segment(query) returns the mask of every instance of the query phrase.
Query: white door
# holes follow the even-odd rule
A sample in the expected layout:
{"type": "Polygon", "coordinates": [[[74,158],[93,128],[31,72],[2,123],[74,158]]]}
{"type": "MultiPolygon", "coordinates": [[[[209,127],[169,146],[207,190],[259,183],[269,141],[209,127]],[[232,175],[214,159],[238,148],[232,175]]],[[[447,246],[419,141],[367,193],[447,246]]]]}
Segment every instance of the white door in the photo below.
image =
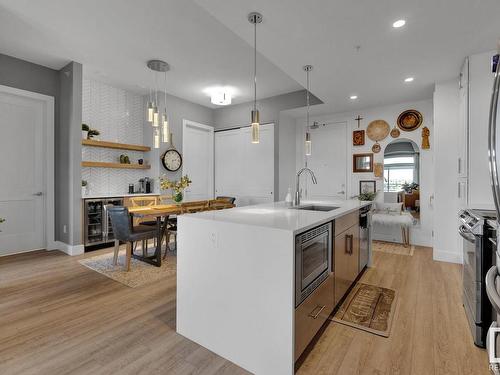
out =
{"type": "Polygon", "coordinates": [[[243,206],[274,201],[274,125],[270,124],[260,125],[260,142],[256,144],[251,143],[250,127],[219,132],[215,133],[215,191],[217,196],[227,196],[236,197],[236,206],[243,206]]]}
{"type": "Polygon", "coordinates": [[[213,127],[186,120],[183,120],[183,175],[188,175],[192,182],[189,188],[185,189],[185,200],[202,200],[213,199],[214,195],[214,138],[213,127]]]}
{"type": "Polygon", "coordinates": [[[305,174],[301,177],[302,185],[304,192],[303,196],[309,199],[346,199],[346,193],[347,135],[347,123],[343,122],[341,123],[332,124],[321,126],[316,129],[311,129],[312,153],[308,160],[308,166],[314,173],[318,182],[316,185],[312,184],[310,177],[305,174]]]}
{"type": "Polygon", "coordinates": [[[36,249],[40,249],[45,247],[45,179],[45,162],[46,158],[45,143],[45,105],[43,101],[24,97],[9,93],[0,92],[0,159],[0,216],[6,220],[0,227],[0,255],[36,249]]]}

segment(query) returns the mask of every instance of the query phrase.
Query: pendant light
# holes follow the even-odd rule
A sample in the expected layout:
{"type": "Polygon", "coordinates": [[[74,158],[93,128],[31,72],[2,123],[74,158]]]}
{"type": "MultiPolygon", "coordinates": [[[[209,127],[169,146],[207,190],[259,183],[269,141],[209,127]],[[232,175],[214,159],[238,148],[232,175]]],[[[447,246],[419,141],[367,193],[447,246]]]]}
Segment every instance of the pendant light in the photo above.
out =
{"type": "Polygon", "coordinates": [[[150,96],[147,105],[147,118],[148,122],[151,122],[154,128],[153,133],[153,147],[156,149],[160,148],[161,133],[159,128],[160,122],[158,92],[158,73],[165,73],[165,107],[162,119],[163,141],[168,143],[169,134],[166,103],[166,73],[170,68],[169,64],[161,60],[149,60],[147,63],[147,67],[154,72],[155,78],[155,88],[154,95],[150,89],[150,96]]]}
{"type": "Polygon", "coordinates": [[[167,112],[167,88],[166,90],[167,83],[166,85],[167,79],[167,75],[165,71],[165,92],[164,90],[165,106],[164,111],[162,117],[162,139],[163,143],[168,143],[169,141],[170,130],[169,128],[167,112]]]}
{"type": "Polygon", "coordinates": [[[260,135],[260,117],[259,112],[257,109],[257,51],[256,47],[257,39],[256,35],[257,31],[257,24],[262,22],[262,15],[257,12],[253,12],[248,15],[248,19],[250,23],[254,25],[254,104],[253,109],[251,112],[251,125],[252,143],[259,143],[260,135]]]}
{"type": "Polygon", "coordinates": [[[311,65],[307,65],[302,68],[306,71],[307,88],[306,95],[307,114],[306,117],[306,122],[305,145],[305,155],[310,156],[312,152],[312,144],[311,139],[309,122],[310,114],[310,94],[309,77],[309,73],[313,68],[311,65]]]}

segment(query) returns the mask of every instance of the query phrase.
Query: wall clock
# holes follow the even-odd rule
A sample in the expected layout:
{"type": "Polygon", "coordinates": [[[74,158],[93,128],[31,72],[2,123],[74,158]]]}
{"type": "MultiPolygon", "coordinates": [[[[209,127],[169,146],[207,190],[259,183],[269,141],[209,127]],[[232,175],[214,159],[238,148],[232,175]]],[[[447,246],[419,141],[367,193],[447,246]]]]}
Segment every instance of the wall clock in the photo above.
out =
{"type": "Polygon", "coordinates": [[[175,149],[169,149],[162,155],[161,160],[164,167],[166,169],[169,171],[173,172],[177,171],[181,168],[182,164],[182,157],[180,153],[175,149]]]}

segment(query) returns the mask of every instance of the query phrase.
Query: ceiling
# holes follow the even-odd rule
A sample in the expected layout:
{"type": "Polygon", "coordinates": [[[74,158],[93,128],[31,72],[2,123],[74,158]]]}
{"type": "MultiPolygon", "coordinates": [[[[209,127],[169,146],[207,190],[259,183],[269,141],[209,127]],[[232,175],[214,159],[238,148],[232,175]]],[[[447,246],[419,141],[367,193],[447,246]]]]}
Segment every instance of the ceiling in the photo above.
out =
{"type": "MultiPolygon", "coordinates": [[[[311,91],[325,103],[311,107],[314,114],[341,112],[401,102],[431,98],[434,83],[456,77],[464,57],[470,54],[494,49],[500,33],[500,2],[496,0],[318,0],[312,1],[280,0],[142,0],[43,0],[0,0],[0,52],[57,69],[73,60],[83,63],[86,76],[144,94],[154,85],[154,77],[144,65],[149,58],[163,59],[171,64],[167,87],[168,93],[212,108],[206,88],[227,85],[235,90],[234,104],[250,101],[253,97],[253,29],[247,20],[247,13],[257,10],[263,14],[265,20],[258,27],[258,97],[263,98],[298,90],[305,86],[305,74],[301,66],[312,63],[311,91]],[[400,17],[406,19],[406,26],[395,30],[391,24],[400,17]],[[411,83],[402,82],[408,75],[416,79],[411,83]],[[358,100],[349,100],[350,95],[358,95],[358,100]]],[[[295,110],[296,116],[303,116],[303,110],[295,110]]]]}
{"type": "MultiPolygon", "coordinates": [[[[302,70],[303,65],[312,64],[315,68],[311,74],[311,91],[325,103],[311,108],[312,114],[342,112],[388,104],[431,98],[434,83],[456,77],[465,56],[494,49],[500,33],[500,1],[496,0],[327,0],[306,1],[302,0],[274,1],[266,0],[194,0],[230,29],[251,44],[253,36],[246,21],[246,15],[251,11],[260,11],[265,19],[259,27],[258,51],[297,81],[305,86],[305,74],[302,70]],[[406,19],[406,26],[397,30],[391,24],[399,19],[406,19]],[[413,83],[404,83],[404,79],[410,76],[414,77],[413,83]],[[358,100],[349,100],[350,95],[358,95],[358,100]]],[[[298,115],[303,115],[302,111],[293,111],[298,115]]]]}
{"type": "MultiPolygon", "coordinates": [[[[59,70],[72,60],[83,64],[86,76],[137,92],[146,94],[155,81],[154,75],[146,68],[146,60],[154,58],[164,59],[172,66],[167,76],[167,93],[213,108],[205,89],[220,86],[228,86],[234,89],[234,104],[250,101],[253,97],[253,47],[229,30],[198,5],[189,0],[126,0],[46,0],[42,1],[24,0],[0,0],[0,52],[59,70]]],[[[303,89],[300,85],[259,53],[258,60],[258,97],[263,98],[303,89]]],[[[251,25],[243,18],[244,26],[251,30],[251,25]]],[[[164,78],[162,74],[158,79],[163,89],[164,78]]]]}

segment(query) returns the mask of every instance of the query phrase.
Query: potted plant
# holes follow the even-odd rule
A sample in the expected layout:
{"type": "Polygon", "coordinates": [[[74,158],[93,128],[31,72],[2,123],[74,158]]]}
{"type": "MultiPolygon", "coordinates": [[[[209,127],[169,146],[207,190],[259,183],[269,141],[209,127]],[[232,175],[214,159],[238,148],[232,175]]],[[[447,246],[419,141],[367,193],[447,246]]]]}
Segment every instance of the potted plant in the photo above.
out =
{"type": "Polygon", "coordinates": [[[362,192],[364,193],[360,193],[357,197],[360,201],[372,201],[374,200],[376,196],[376,192],[362,192]]]}
{"type": "Polygon", "coordinates": [[[165,177],[160,177],[160,186],[162,190],[167,190],[172,189],[172,199],[177,203],[181,203],[183,199],[183,192],[192,182],[187,175],[181,177],[180,181],[172,181],[165,177]]]}
{"type": "Polygon", "coordinates": [[[82,197],[86,196],[87,192],[87,186],[88,184],[86,180],[82,180],[81,185],[82,183],[82,197]]]}
{"type": "Polygon", "coordinates": [[[88,138],[91,139],[94,137],[96,137],[100,135],[100,132],[98,130],[94,129],[90,129],[88,132],[88,138]]]}
{"type": "Polygon", "coordinates": [[[88,133],[90,129],[90,127],[86,124],[83,123],[82,126],[82,139],[88,139],[88,133]]]}

